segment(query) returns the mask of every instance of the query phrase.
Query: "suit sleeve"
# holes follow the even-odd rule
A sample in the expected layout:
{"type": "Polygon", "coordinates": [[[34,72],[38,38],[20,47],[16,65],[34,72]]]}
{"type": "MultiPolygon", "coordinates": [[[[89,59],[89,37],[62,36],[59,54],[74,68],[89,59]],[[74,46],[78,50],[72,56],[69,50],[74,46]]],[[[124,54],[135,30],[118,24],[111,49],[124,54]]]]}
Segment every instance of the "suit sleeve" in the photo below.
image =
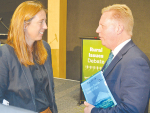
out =
{"type": "Polygon", "coordinates": [[[7,59],[6,55],[5,55],[3,51],[2,53],[2,47],[0,47],[0,103],[2,103],[4,98],[6,98],[4,96],[6,91],[7,91],[8,76],[9,72],[8,70],[7,59]]]}
{"type": "Polygon", "coordinates": [[[92,113],[126,113],[124,112],[133,113],[144,113],[146,107],[149,101],[150,83],[150,69],[148,64],[145,59],[141,58],[137,58],[135,59],[130,61],[126,67],[123,71],[125,73],[122,73],[120,81],[120,93],[118,94],[120,98],[121,102],[116,105],[115,107],[111,108],[104,109],[98,108],[93,108],[91,112],[92,113]]]}
{"type": "Polygon", "coordinates": [[[51,53],[51,49],[49,45],[49,43],[48,45],[45,41],[45,44],[44,44],[47,50],[49,59],[50,59],[50,63],[49,61],[50,65],[50,69],[52,73],[50,74],[51,76],[50,75],[52,89],[53,95],[53,105],[54,103],[53,109],[53,113],[58,113],[57,108],[57,106],[55,100],[55,96],[54,85],[53,76],[52,63],[51,53]]]}

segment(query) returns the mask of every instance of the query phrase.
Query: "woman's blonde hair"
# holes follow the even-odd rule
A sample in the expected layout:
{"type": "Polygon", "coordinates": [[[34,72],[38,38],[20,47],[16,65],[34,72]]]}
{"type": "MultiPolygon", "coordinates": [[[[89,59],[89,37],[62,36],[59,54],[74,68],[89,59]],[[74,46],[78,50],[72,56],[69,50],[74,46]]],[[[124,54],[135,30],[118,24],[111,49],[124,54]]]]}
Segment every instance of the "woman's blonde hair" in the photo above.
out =
{"type": "Polygon", "coordinates": [[[128,34],[132,36],[132,32],[134,24],[134,21],[132,13],[129,7],[124,4],[114,4],[114,5],[106,7],[102,9],[102,14],[105,12],[112,11],[112,18],[110,19],[114,19],[123,23],[124,25],[124,27],[128,34]]]}
{"type": "MultiPolygon", "coordinates": [[[[8,35],[7,44],[13,47],[16,54],[18,58],[21,63],[22,64],[26,66],[30,65],[34,65],[34,63],[32,59],[30,57],[30,52],[27,44],[25,39],[24,26],[25,26],[24,23],[30,23],[30,22],[37,13],[42,10],[46,11],[41,3],[36,1],[27,1],[22,3],[21,3],[16,9],[12,17],[9,29],[8,35]]],[[[42,40],[38,40],[40,41],[35,41],[33,45],[33,56],[35,60],[38,64],[42,65],[44,64],[46,60],[48,55],[46,50],[43,44],[42,40]]]]}

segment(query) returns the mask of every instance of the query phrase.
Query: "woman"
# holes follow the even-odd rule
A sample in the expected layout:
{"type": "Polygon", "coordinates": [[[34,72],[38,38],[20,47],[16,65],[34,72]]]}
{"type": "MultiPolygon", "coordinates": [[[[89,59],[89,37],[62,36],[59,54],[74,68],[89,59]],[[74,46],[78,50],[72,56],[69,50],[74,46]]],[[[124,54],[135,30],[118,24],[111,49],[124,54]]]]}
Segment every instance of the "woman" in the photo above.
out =
{"type": "Polygon", "coordinates": [[[43,113],[48,111],[53,113],[57,113],[57,107],[55,101],[54,89],[53,76],[51,61],[51,50],[49,45],[44,41],[42,41],[42,37],[44,32],[47,28],[46,21],[46,11],[43,7],[41,3],[33,1],[27,1],[20,4],[16,9],[12,17],[7,40],[7,44],[3,45],[0,49],[0,102],[2,103],[4,99],[8,101],[10,105],[23,108],[34,111],[43,113]]]}

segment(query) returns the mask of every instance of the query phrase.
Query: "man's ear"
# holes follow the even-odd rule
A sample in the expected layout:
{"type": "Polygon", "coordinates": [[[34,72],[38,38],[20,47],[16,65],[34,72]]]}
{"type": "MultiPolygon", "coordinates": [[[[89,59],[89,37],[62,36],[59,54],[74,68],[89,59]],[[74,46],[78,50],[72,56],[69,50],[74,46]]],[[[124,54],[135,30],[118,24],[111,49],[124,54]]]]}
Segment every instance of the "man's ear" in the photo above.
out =
{"type": "Polygon", "coordinates": [[[115,30],[118,35],[122,33],[124,29],[124,26],[120,24],[119,24],[116,26],[116,30],[115,30]]]}

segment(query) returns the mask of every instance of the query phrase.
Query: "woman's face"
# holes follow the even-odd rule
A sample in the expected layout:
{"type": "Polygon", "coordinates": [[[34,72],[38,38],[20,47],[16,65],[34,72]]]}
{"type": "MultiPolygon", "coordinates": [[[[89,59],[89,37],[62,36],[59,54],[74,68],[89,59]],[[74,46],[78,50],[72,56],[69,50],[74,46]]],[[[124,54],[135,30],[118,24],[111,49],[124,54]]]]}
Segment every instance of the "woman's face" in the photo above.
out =
{"type": "Polygon", "coordinates": [[[25,30],[24,28],[25,33],[25,37],[26,41],[29,46],[33,46],[31,45],[36,41],[41,40],[44,32],[47,28],[46,21],[46,14],[44,10],[42,10],[38,12],[30,22],[28,25],[25,25],[25,30]]]}

